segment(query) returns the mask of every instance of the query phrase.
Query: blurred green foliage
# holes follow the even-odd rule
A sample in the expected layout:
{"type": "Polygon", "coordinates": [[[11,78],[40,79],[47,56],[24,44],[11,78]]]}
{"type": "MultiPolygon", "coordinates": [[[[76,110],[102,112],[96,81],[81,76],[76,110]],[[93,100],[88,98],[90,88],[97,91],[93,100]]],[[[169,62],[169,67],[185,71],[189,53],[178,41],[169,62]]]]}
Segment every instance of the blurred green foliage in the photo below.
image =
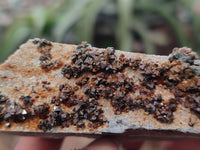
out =
{"type": "MultiPolygon", "coordinates": [[[[57,42],[79,43],[81,41],[87,41],[91,43],[95,43],[95,35],[109,35],[115,42],[117,48],[127,51],[132,51],[134,46],[138,39],[142,42],[147,53],[155,53],[155,49],[156,45],[165,45],[169,42],[170,38],[166,33],[157,31],[152,29],[152,26],[159,25],[160,22],[169,27],[172,31],[178,42],[178,46],[186,46],[191,47],[194,49],[200,49],[200,17],[193,10],[193,5],[195,0],[68,0],[59,4],[53,4],[47,7],[37,7],[31,10],[30,13],[17,17],[14,23],[7,28],[3,36],[3,39],[0,43],[0,60],[3,60],[17,48],[21,43],[25,42],[28,38],[32,38],[36,37],[43,38],[57,42]],[[181,19],[180,15],[186,15],[181,19]]],[[[108,43],[108,38],[101,38],[101,43],[108,43]]]]}

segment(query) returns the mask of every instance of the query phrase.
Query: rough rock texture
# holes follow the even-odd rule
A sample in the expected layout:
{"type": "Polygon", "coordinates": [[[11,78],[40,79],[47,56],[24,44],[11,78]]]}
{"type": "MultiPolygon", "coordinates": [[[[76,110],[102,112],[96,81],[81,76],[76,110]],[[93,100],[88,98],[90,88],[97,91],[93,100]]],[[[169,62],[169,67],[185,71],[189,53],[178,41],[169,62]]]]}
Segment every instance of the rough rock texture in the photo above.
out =
{"type": "Polygon", "coordinates": [[[200,138],[200,61],[198,55],[189,48],[175,48],[169,56],[163,56],[149,55],[119,51],[112,48],[101,49],[93,47],[84,41],[79,46],[73,45],[55,43],[40,39],[33,39],[22,45],[5,63],[0,66],[0,131],[18,134],[48,136],[62,136],[73,135],[90,136],[113,135],[134,137],[159,138],[200,138]]]}

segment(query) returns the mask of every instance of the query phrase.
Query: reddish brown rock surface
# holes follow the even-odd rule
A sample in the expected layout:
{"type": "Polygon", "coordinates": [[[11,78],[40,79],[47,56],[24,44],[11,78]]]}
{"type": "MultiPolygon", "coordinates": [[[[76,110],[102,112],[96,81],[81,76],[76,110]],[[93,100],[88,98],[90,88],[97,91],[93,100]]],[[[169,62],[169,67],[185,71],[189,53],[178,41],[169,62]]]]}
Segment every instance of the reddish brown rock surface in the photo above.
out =
{"type": "Polygon", "coordinates": [[[42,39],[33,39],[22,45],[5,63],[0,66],[0,130],[3,132],[14,131],[18,134],[35,135],[71,135],[75,135],[79,134],[84,135],[98,136],[102,134],[115,134],[123,136],[122,132],[131,137],[138,137],[170,138],[183,137],[198,138],[200,131],[200,71],[200,61],[198,55],[189,48],[175,48],[169,56],[160,56],[118,51],[110,47],[105,49],[96,48],[85,42],[77,46],[50,42],[42,39]]]}

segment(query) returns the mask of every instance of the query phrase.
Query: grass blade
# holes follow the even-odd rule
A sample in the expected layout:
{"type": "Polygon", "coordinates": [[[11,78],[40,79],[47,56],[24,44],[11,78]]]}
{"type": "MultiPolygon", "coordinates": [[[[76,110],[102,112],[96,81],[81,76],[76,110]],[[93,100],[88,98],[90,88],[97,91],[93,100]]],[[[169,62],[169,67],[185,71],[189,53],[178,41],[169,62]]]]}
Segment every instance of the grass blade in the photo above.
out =
{"type": "Polygon", "coordinates": [[[2,61],[18,47],[18,45],[19,45],[24,42],[29,35],[30,35],[31,31],[29,27],[25,24],[20,24],[22,23],[18,24],[14,26],[13,26],[6,32],[5,37],[2,41],[0,45],[0,53],[1,53],[0,57],[0,61],[2,61]]]}
{"type": "Polygon", "coordinates": [[[90,2],[87,6],[85,10],[84,14],[81,19],[78,25],[78,28],[76,32],[81,42],[82,41],[87,41],[91,43],[93,38],[94,26],[98,15],[102,9],[108,1],[109,0],[94,0],[90,2]]]}
{"type": "Polygon", "coordinates": [[[119,49],[127,51],[131,51],[133,46],[133,39],[132,35],[130,31],[130,26],[131,22],[130,18],[132,18],[133,9],[135,0],[118,0],[118,14],[119,20],[118,18],[117,33],[117,38],[119,45],[119,49]]]}
{"type": "Polygon", "coordinates": [[[149,32],[145,24],[139,20],[135,18],[134,19],[133,21],[132,19],[132,29],[136,31],[141,37],[142,41],[144,44],[145,49],[146,53],[150,54],[154,54],[155,53],[154,49],[155,50],[154,44],[150,41],[152,40],[149,40],[148,32],[149,34],[149,32]]]}
{"type": "MultiPolygon", "coordinates": [[[[55,26],[53,30],[53,34],[55,37],[56,41],[60,42],[67,30],[69,30],[70,27],[76,22],[80,19],[83,14],[83,11],[87,4],[88,4],[89,0],[75,0],[71,3],[70,2],[71,7],[67,6],[69,9],[68,9],[64,12],[62,14],[57,20],[55,26]]],[[[67,2],[66,4],[68,4],[67,2]]]]}

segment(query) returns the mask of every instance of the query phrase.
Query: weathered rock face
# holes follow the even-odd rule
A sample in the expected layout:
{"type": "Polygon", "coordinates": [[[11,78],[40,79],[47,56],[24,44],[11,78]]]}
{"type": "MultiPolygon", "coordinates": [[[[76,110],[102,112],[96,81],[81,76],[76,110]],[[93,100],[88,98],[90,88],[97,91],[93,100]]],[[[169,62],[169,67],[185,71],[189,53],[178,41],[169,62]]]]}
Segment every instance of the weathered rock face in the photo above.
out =
{"type": "Polygon", "coordinates": [[[180,133],[181,136],[199,137],[200,131],[200,61],[198,55],[189,48],[175,48],[169,56],[164,56],[148,55],[118,51],[110,47],[105,49],[96,48],[83,41],[79,46],[55,43],[40,39],[32,39],[20,47],[5,63],[0,66],[0,131],[7,131],[26,132],[27,135],[33,132],[45,132],[46,135],[53,133],[63,133],[63,135],[75,134],[90,135],[125,133],[126,130],[131,130],[126,135],[133,136],[130,133],[147,136],[144,131],[152,130],[150,136],[156,132],[160,132],[159,136],[167,136],[166,131],[180,133]],[[183,133],[188,132],[188,134],[183,133]]]}

